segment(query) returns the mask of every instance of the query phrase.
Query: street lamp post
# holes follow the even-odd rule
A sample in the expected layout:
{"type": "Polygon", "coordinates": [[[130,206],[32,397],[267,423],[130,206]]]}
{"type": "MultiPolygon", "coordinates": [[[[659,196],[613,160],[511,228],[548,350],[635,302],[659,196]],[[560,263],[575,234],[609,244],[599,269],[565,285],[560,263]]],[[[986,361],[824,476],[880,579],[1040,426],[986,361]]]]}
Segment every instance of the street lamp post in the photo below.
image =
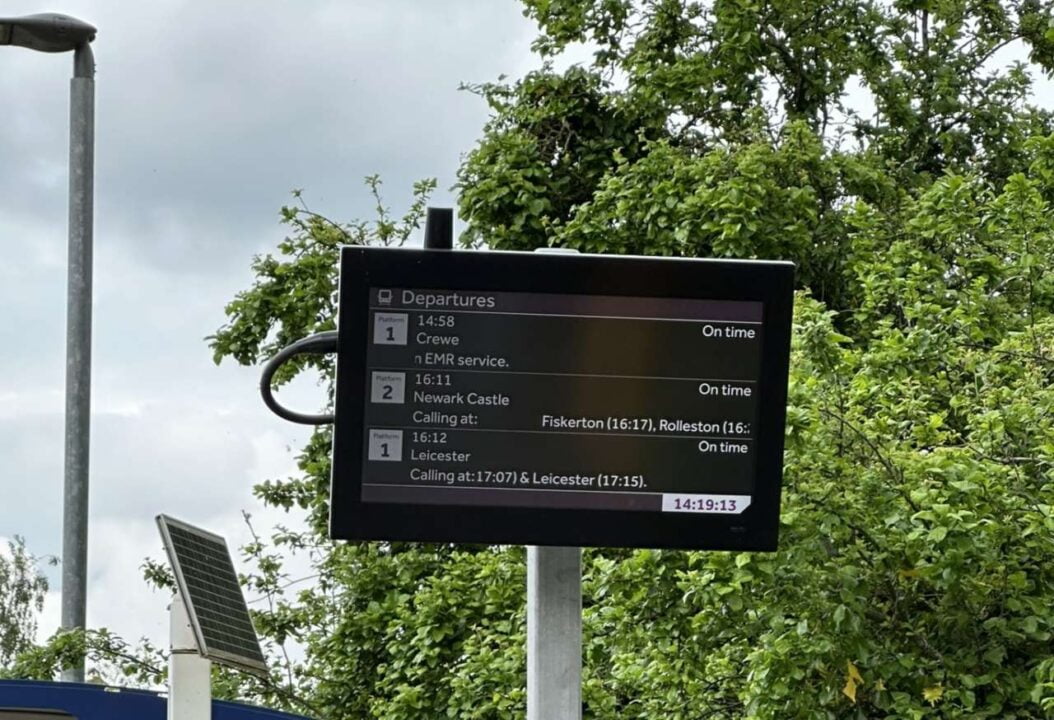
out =
{"type": "MultiPolygon", "coordinates": [[[[94,59],[90,44],[95,38],[96,28],[82,21],[65,15],[49,13],[15,18],[0,18],[0,45],[13,45],[43,52],[74,52],[74,71],[70,89],[70,118],[67,320],[62,581],[62,626],[68,629],[85,627],[86,611],[88,488],[90,409],[93,211],[94,142],[94,59]]],[[[63,671],[63,680],[81,682],[84,678],[84,663],[82,657],[76,666],[63,671]]]]}

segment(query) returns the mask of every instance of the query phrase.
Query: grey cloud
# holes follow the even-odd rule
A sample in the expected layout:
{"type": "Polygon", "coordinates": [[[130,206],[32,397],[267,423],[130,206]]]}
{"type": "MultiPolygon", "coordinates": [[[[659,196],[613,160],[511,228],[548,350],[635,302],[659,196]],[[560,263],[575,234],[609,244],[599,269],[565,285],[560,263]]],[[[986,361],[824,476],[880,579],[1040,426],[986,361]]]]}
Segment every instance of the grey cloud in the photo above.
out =
{"type": "MultiPolygon", "coordinates": [[[[203,338],[223,322],[223,305],[250,282],[250,255],[270,250],[284,234],[277,212],[293,187],[304,187],[312,207],[340,220],[372,215],[361,177],[380,172],[392,210],[400,211],[416,178],[438,176],[435,204],[449,204],[459,155],[471,148],[488,113],[484,103],[456,86],[523,72],[533,31],[514,1],[283,2],[67,0],[61,9],[98,26],[94,343],[91,466],[91,578],[89,616],[134,639],[148,621],[131,610],[110,613],[101,594],[136,581],[138,561],[156,547],[117,552],[113,548],[152,539],[148,518],[159,510],[236,527],[241,508],[252,508],[251,483],[287,472],[293,462],[287,448],[301,445],[307,432],[266,412],[257,394],[258,369],[213,365],[203,338]]],[[[61,533],[68,90],[71,58],[0,47],[0,271],[0,535],[24,534],[34,553],[59,554],[61,533]]],[[[317,407],[321,394],[308,378],[282,394],[285,402],[307,409],[317,407]]],[[[3,15],[39,12],[36,0],[5,1],[3,15]]]]}
{"type": "MultiPolygon", "coordinates": [[[[95,47],[98,65],[97,207],[99,241],[127,242],[143,260],[186,271],[204,271],[214,258],[256,251],[291,187],[306,186],[312,200],[340,218],[370,213],[360,178],[382,172],[396,208],[404,202],[412,180],[437,175],[443,188],[452,184],[459,152],[469,149],[487,114],[482,100],[457,90],[458,82],[494,79],[496,66],[516,64],[531,35],[513,3],[235,3],[133,3],[106,1],[72,3],[69,12],[88,18],[101,29],[95,47]]],[[[0,146],[23,171],[3,174],[19,187],[47,149],[50,164],[61,167],[65,158],[55,139],[65,139],[65,91],[51,80],[46,101],[23,110],[34,117],[27,127],[46,129],[19,135],[16,148],[0,146]]],[[[57,75],[54,58],[35,58],[39,67],[23,70],[29,77],[10,78],[4,87],[34,85],[42,75],[57,75]]]]}

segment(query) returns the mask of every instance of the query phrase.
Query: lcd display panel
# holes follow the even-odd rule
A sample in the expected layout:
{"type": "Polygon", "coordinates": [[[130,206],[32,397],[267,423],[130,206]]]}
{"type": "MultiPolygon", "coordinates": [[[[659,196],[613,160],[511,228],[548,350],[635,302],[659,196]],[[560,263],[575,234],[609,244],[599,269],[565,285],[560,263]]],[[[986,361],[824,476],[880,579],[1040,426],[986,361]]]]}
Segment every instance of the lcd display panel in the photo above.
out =
{"type": "Polygon", "coordinates": [[[330,532],[337,538],[610,546],[772,549],[776,542],[793,270],[791,264],[513,253],[348,249],[342,255],[337,400],[330,532]]]}

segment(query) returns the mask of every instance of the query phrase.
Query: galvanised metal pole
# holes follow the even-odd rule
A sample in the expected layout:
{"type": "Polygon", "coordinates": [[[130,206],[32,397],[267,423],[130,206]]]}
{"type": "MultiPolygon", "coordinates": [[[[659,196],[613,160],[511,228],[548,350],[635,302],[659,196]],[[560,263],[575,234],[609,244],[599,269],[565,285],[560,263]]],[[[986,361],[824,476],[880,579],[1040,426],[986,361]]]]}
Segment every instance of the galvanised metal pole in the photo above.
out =
{"type": "MultiPolygon", "coordinates": [[[[582,554],[581,547],[559,547],[527,546],[527,720],[582,720],[581,676],[582,672],[582,554]]],[[[558,254],[577,253],[577,251],[559,248],[537,248],[536,253],[558,254]]]]}
{"type": "Polygon", "coordinates": [[[581,720],[582,622],[581,548],[527,546],[527,720],[581,720]]]}
{"type": "MultiPolygon", "coordinates": [[[[70,136],[66,374],[65,411],[64,503],[61,622],[64,629],[85,628],[86,615],[91,363],[94,149],[94,59],[90,45],[85,41],[75,49],[74,72],[70,88],[70,136]]],[[[63,671],[62,680],[74,682],[84,682],[84,661],[82,657],[76,666],[63,671]]]]}

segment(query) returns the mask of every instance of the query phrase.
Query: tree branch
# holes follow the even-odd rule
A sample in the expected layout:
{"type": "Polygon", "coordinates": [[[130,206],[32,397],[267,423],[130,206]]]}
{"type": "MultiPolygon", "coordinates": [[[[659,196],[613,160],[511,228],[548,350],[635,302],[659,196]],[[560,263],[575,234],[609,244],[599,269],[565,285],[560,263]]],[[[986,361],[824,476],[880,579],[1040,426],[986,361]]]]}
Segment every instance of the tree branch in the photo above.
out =
{"type": "Polygon", "coordinates": [[[879,449],[875,444],[865,433],[839,414],[820,406],[820,412],[842,423],[862,439],[886,470],[897,485],[895,489],[915,513],[921,509],[900,486],[904,481],[903,475],[895,466],[879,449]]]}

